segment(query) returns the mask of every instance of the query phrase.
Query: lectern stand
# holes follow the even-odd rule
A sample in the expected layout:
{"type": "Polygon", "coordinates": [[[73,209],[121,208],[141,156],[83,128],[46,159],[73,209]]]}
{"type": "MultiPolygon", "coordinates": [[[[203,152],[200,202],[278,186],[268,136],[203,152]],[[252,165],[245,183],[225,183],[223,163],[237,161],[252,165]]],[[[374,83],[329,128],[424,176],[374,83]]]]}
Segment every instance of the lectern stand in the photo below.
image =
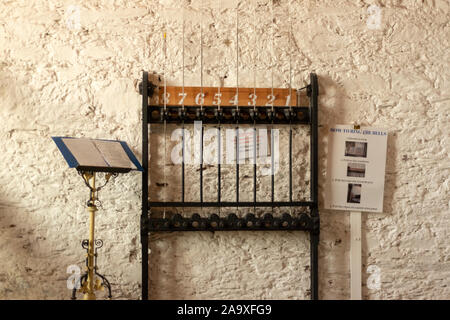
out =
{"type": "Polygon", "coordinates": [[[83,179],[90,191],[87,203],[87,210],[89,213],[89,239],[82,240],[82,247],[87,250],[86,265],[86,272],[78,280],[72,290],[72,300],[76,300],[76,295],[78,288],[84,295],[84,300],[96,300],[95,291],[108,289],[108,298],[112,299],[110,283],[103,274],[98,273],[97,260],[97,250],[103,246],[103,241],[99,239],[95,239],[95,215],[99,201],[98,193],[111,179],[119,174],[135,170],[142,171],[142,168],[134,155],[125,142],[121,141],[107,140],[80,139],[65,137],[52,137],[64,157],[71,168],[76,168],[78,172],[83,179]],[[104,173],[104,181],[102,185],[96,185],[97,173],[104,173]]]}

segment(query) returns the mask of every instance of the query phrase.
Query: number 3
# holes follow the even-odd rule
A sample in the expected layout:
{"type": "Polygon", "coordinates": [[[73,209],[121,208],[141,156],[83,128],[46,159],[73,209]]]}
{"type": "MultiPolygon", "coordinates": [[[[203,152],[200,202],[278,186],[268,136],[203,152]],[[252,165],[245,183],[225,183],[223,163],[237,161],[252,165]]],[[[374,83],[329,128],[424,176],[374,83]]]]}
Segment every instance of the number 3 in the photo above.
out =
{"type": "Polygon", "coordinates": [[[253,93],[249,95],[249,99],[252,101],[248,102],[249,107],[250,106],[254,106],[256,105],[257,95],[253,93]]]}

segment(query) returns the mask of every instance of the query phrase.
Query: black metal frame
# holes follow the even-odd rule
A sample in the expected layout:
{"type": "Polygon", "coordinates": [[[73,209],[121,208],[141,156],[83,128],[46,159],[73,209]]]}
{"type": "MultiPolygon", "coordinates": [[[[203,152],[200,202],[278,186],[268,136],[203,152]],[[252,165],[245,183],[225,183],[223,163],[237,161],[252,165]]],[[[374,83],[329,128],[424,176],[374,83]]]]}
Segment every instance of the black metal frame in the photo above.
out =
{"type": "Polygon", "coordinates": [[[149,99],[153,94],[156,86],[149,82],[148,73],[144,71],[142,83],[138,86],[143,99],[142,108],[142,210],[140,222],[142,253],[142,300],[148,300],[148,284],[149,280],[148,265],[148,252],[149,232],[180,231],[250,231],[261,230],[266,231],[295,230],[306,231],[310,233],[310,249],[311,299],[318,300],[318,248],[320,228],[320,220],[318,208],[318,82],[316,74],[310,73],[310,84],[305,87],[309,101],[309,106],[295,106],[291,108],[275,107],[273,114],[270,107],[256,107],[256,113],[252,107],[223,107],[219,109],[215,106],[204,106],[166,107],[149,105],[149,99]],[[243,123],[266,124],[304,124],[310,126],[310,173],[311,177],[310,190],[310,201],[292,201],[292,129],[289,136],[289,202],[274,202],[274,175],[272,175],[272,201],[260,202],[256,201],[256,164],[254,168],[254,202],[239,202],[239,163],[236,164],[236,202],[222,202],[220,195],[220,163],[218,167],[218,202],[203,202],[203,166],[200,167],[200,202],[184,202],[184,160],[182,166],[182,202],[155,202],[149,201],[148,179],[149,175],[148,166],[149,146],[148,123],[192,123],[199,120],[207,124],[243,123]],[[274,217],[270,214],[265,214],[262,218],[249,214],[242,218],[230,213],[225,219],[213,214],[207,218],[194,214],[189,218],[176,214],[170,218],[152,218],[149,213],[151,209],[159,207],[171,208],[180,207],[302,207],[307,209],[308,213],[301,213],[295,218],[286,212],[280,217],[274,217]]]}

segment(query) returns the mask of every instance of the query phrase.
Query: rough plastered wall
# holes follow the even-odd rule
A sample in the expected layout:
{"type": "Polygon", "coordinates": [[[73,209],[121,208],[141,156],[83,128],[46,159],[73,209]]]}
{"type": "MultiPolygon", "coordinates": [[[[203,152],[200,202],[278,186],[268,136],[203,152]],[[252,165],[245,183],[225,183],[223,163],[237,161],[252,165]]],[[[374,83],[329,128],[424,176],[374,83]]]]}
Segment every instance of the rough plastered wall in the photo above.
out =
{"type": "MultiPolygon", "coordinates": [[[[389,130],[384,209],[382,214],[363,214],[363,298],[368,299],[450,299],[449,200],[449,113],[450,109],[449,2],[445,0],[321,1],[241,1],[237,11],[235,1],[78,1],[2,0],[0,6],[0,299],[69,299],[70,293],[66,286],[67,268],[72,265],[83,267],[85,254],[80,244],[88,233],[87,214],[83,206],[88,194],[79,176],[67,166],[50,137],[58,135],[126,140],[137,155],[141,156],[140,99],[136,89],[143,69],[161,75],[169,85],[181,85],[183,80],[182,6],[185,20],[185,85],[199,85],[202,72],[204,85],[236,86],[237,77],[240,86],[302,87],[307,83],[309,71],[318,73],[320,88],[320,190],[322,194],[326,171],[326,133],[329,125],[355,123],[389,130]],[[238,78],[236,74],[236,51],[239,55],[238,78]]],[[[309,297],[309,243],[307,235],[297,232],[159,234],[150,236],[150,298],[155,299],[251,298],[262,299],[305,299],[309,297]]],[[[137,172],[117,177],[100,195],[104,206],[97,214],[96,232],[106,245],[99,251],[99,271],[108,277],[113,287],[113,296],[118,299],[140,299],[140,248],[139,229],[141,178],[137,172]]],[[[320,271],[320,299],[349,299],[349,215],[345,212],[321,210],[320,271]]],[[[176,179],[164,179],[162,164],[164,133],[156,130],[151,149],[152,178],[149,183],[154,197],[175,198],[176,179]]],[[[295,171],[307,177],[307,162],[300,159],[310,151],[300,141],[295,153],[295,171]]],[[[277,197],[286,197],[286,171],[281,170],[277,177],[277,197]]],[[[307,197],[307,179],[297,179],[296,197],[307,197]]],[[[193,199],[199,194],[194,181],[186,196],[193,199]]],[[[224,185],[224,196],[233,196],[232,182],[224,185]]],[[[261,187],[258,191],[263,198],[269,191],[261,187]]],[[[207,180],[205,186],[211,189],[215,181],[207,180]]],[[[299,142],[307,133],[297,131],[299,142]]],[[[180,169],[169,165],[167,173],[180,169]]]]}

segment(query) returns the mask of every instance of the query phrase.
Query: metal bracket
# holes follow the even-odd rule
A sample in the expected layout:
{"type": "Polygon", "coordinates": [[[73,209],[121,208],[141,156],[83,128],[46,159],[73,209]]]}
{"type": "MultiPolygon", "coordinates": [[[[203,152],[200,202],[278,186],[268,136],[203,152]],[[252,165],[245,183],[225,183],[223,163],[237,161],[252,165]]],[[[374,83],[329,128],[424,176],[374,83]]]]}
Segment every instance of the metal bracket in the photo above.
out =
{"type": "MultiPolygon", "coordinates": [[[[155,90],[157,87],[157,86],[150,82],[148,82],[147,91],[148,97],[152,97],[155,92],[155,90]]],[[[143,93],[143,84],[141,81],[139,84],[139,92],[141,96],[143,93]]]]}

